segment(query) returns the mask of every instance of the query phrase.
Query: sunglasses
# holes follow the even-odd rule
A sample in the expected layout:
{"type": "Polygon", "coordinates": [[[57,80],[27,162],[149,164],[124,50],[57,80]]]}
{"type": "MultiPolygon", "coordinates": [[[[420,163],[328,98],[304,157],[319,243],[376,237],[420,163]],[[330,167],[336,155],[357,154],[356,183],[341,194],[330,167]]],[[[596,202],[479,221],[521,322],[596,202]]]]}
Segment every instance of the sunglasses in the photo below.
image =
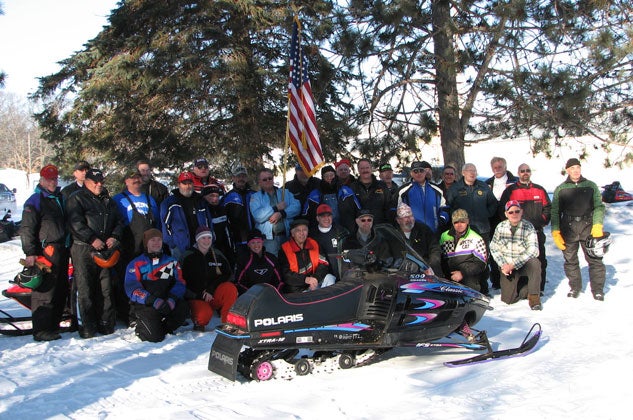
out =
{"type": "Polygon", "coordinates": [[[272,181],[273,179],[273,177],[269,177],[267,178],[261,178],[260,181],[263,182],[272,181]]]}
{"type": "Polygon", "coordinates": [[[426,171],[426,169],[424,168],[420,168],[422,169],[414,169],[413,168],[412,173],[421,173],[426,171]]]}
{"type": "Polygon", "coordinates": [[[362,218],[364,219],[360,219],[359,218],[360,222],[365,223],[371,222],[374,220],[371,218],[362,218]]]}
{"type": "Polygon", "coordinates": [[[510,210],[506,212],[511,215],[516,214],[518,214],[522,211],[520,210],[510,210]]]}
{"type": "Polygon", "coordinates": [[[531,169],[523,169],[519,171],[521,172],[519,173],[531,173],[531,169]]]}
{"type": "Polygon", "coordinates": [[[208,165],[204,164],[199,164],[195,166],[199,169],[208,169],[209,167],[208,165]]]}

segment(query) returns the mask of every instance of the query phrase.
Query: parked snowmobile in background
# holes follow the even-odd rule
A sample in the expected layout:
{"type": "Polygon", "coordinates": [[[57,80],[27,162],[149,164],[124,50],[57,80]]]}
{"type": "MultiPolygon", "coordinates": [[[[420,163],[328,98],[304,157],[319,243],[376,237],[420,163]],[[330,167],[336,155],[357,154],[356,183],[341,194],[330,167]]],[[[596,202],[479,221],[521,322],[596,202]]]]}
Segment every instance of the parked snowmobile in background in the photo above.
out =
{"type": "Polygon", "coordinates": [[[614,181],[613,183],[606,185],[602,186],[603,190],[602,195],[602,201],[606,203],[624,202],[633,200],[633,195],[625,191],[622,187],[619,181],[614,181]]]}
{"type": "Polygon", "coordinates": [[[0,243],[8,241],[12,239],[18,233],[19,227],[19,223],[16,223],[11,220],[12,216],[10,209],[5,209],[3,217],[0,220],[0,243]]]}
{"type": "MultiPolygon", "coordinates": [[[[381,268],[374,255],[361,250],[344,251],[344,256],[356,266],[345,273],[341,281],[332,286],[304,293],[280,294],[274,287],[264,284],[254,286],[238,298],[228,314],[227,322],[216,329],[217,335],[210,351],[208,369],[234,381],[239,371],[246,379],[267,380],[273,378],[290,378],[316,371],[329,371],[367,364],[373,357],[395,347],[460,347],[477,350],[486,350],[488,355],[494,355],[484,331],[476,333],[471,330],[489,307],[489,297],[457,283],[426,274],[428,266],[416,252],[402,240],[395,229],[388,225],[378,225],[375,232],[390,244],[395,262],[392,268],[381,268]]],[[[529,344],[534,347],[538,337],[529,344]]]]}

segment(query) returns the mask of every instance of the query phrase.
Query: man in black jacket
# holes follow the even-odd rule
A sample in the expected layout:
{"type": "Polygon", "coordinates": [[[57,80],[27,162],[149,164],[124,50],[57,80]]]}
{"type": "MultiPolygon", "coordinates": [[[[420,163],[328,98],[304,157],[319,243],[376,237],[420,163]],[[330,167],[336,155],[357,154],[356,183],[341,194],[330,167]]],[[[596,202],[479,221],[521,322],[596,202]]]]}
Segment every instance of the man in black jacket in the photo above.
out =
{"type": "Polygon", "coordinates": [[[110,269],[116,262],[116,249],[123,234],[123,221],[116,204],[109,196],[103,186],[105,178],[101,170],[92,168],[86,173],[85,188],[79,190],[71,195],[66,206],[73,242],[71,253],[74,269],[73,293],[76,297],[79,310],[79,335],[83,338],[91,338],[98,332],[104,335],[114,333],[115,315],[111,297],[112,280],[110,269]],[[94,257],[95,252],[100,252],[101,261],[99,266],[94,257]]]}
{"type": "Polygon", "coordinates": [[[432,230],[426,225],[415,220],[411,207],[404,203],[402,203],[397,207],[396,220],[399,226],[399,231],[404,238],[405,242],[409,244],[412,248],[421,255],[433,271],[433,273],[427,273],[442,277],[441,258],[441,253],[438,240],[437,239],[438,235],[434,234],[432,230]]]}
{"type": "Polygon", "coordinates": [[[39,287],[32,290],[31,297],[31,305],[33,329],[33,337],[35,341],[49,341],[61,338],[58,331],[68,294],[68,251],[66,245],[66,238],[67,234],[62,196],[58,184],[58,169],[52,165],[45,165],[40,172],[40,180],[35,192],[25,201],[22,217],[20,236],[24,253],[27,267],[32,267],[38,262],[42,262],[50,268],[52,272],[43,274],[43,280],[39,287]]]}

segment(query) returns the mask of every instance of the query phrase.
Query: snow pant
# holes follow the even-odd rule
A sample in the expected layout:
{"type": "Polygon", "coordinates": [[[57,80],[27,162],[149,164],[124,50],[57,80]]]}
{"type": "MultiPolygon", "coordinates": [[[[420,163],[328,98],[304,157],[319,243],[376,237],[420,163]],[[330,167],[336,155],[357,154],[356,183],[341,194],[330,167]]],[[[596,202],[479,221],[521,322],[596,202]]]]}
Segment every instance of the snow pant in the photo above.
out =
{"type": "Polygon", "coordinates": [[[147,306],[136,303],[132,304],[137,322],[135,330],[136,335],[143,341],[155,342],[159,342],[163,341],[166,335],[172,333],[183,324],[187,316],[188,310],[186,302],[180,298],[175,301],[175,308],[166,316],[157,311],[153,306],[147,306]]]}
{"type": "Polygon", "coordinates": [[[561,217],[561,234],[565,242],[566,248],[563,252],[564,260],[564,270],[569,282],[570,290],[582,290],[582,279],[578,256],[578,249],[581,247],[589,267],[589,274],[591,289],[592,293],[603,293],[605,281],[606,271],[602,258],[588,256],[586,249],[586,239],[591,235],[592,222],[592,218],[573,218],[561,217]]]}
{"type": "Polygon", "coordinates": [[[281,235],[276,235],[271,239],[264,239],[264,247],[266,251],[271,253],[276,256],[277,256],[281,248],[281,245],[288,240],[288,236],[283,234],[281,235]]]}
{"type": "Polygon", "coordinates": [[[540,261],[536,258],[531,258],[527,263],[520,268],[515,270],[509,277],[502,273],[500,277],[501,295],[501,300],[508,304],[513,304],[521,299],[525,299],[529,295],[539,295],[541,279],[541,268],[540,261]]]}
{"type": "Polygon", "coordinates": [[[546,239],[546,236],[542,229],[537,229],[537,237],[539,252],[538,258],[541,264],[541,278],[540,291],[544,291],[546,280],[546,270],[548,263],[547,263],[545,243],[546,239]]]}
{"type": "Polygon", "coordinates": [[[78,325],[81,335],[94,335],[96,331],[107,334],[114,332],[115,316],[111,294],[111,277],[109,269],[100,267],[93,261],[91,253],[92,247],[82,243],[74,242],[71,248],[71,253],[74,269],[73,294],[76,296],[78,325]]]}
{"type": "Polygon", "coordinates": [[[45,258],[52,264],[51,273],[44,273],[41,285],[31,293],[31,304],[33,331],[34,335],[42,331],[47,331],[54,332],[58,330],[65,309],[69,291],[68,284],[68,251],[63,244],[50,244],[45,247],[44,254],[45,258]]]}
{"type": "Polygon", "coordinates": [[[222,323],[226,323],[226,319],[229,311],[232,306],[237,299],[238,293],[236,286],[230,282],[222,282],[216,289],[213,295],[213,299],[209,302],[197,299],[193,299],[188,301],[191,312],[191,317],[195,326],[207,326],[213,316],[214,310],[219,311],[222,323]]]}
{"type": "MultiPolygon", "coordinates": [[[[479,234],[484,241],[486,246],[486,250],[488,257],[488,262],[490,277],[493,286],[496,286],[499,280],[497,276],[495,279],[494,269],[498,270],[496,275],[499,275],[499,268],[494,260],[491,256],[490,251],[490,242],[491,236],[490,232],[484,232],[479,234]]],[[[489,289],[488,278],[482,276],[479,280],[479,290],[482,294],[487,295],[489,294],[489,289]]]]}

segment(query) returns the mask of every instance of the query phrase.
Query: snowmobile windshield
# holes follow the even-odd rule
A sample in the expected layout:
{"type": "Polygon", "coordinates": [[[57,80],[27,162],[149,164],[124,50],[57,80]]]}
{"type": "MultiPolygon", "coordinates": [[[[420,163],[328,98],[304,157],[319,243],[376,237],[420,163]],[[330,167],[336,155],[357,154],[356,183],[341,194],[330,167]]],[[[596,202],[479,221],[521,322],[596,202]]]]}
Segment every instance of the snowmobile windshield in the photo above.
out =
{"type": "Polygon", "coordinates": [[[374,227],[377,236],[381,236],[384,241],[389,245],[389,249],[393,260],[389,262],[388,266],[399,270],[414,273],[427,271],[429,266],[419,254],[406,241],[404,236],[393,226],[389,224],[379,224],[374,227]]]}

